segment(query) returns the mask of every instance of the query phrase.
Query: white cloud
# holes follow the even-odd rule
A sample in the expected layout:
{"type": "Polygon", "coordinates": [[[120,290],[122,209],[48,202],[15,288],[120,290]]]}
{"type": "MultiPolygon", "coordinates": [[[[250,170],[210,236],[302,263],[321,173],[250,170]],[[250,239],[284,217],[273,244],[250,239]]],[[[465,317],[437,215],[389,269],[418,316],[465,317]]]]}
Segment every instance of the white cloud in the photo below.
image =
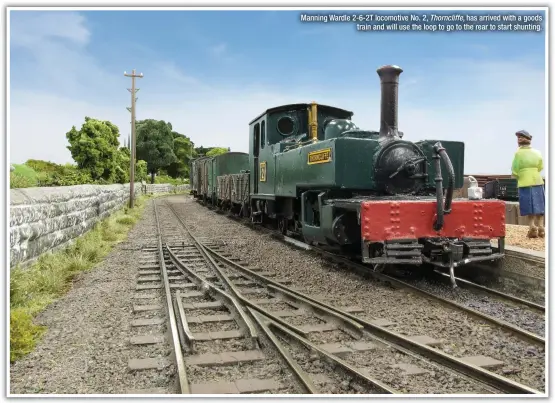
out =
{"type": "Polygon", "coordinates": [[[82,46],[88,44],[91,34],[85,24],[86,22],[85,17],[75,12],[58,12],[54,11],[48,12],[16,11],[11,11],[11,45],[30,47],[39,47],[45,41],[55,38],[66,40],[74,44],[82,46]]]}
{"type": "Polygon", "coordinates": [[[42,12],[12,11],[10,17],[10,47],[14,50],[23,51],[32,58],[26,63],[17,64],[14,70],[14,63],[18,62],[12,58],[11,62],[12,74],[16,73],[21,77],[25,75],[24,87],[28,89],[32,88],[40,92],[46,88],[58,95],[84,94],[88,97],[105,93],[117,84],[117,77],[103,69],[101,63],[88,53],[86,47],[91,35],[87,27],[85,17],[75,12],[42,12]]]}
{"type": "MultiPolygon", "coordinates": [[[[431,66],[423,66],[417,72],[405,71],[401,77],[399,117],[399,126],[408,140],[432,139],[465,141],[466,147],[466,173],[508,173],[516,146],[515,131],[524,128],[534,135],[534,146],[545,154],[545,80],[543,70],[529,66],[526,60],[509,62],[476,61],[461,59],[434,62],[435,71],[451,71],[451,78],[441,82],[427,69],[431,66]],[[429,101],[429,92],[438,99],[429,101]]],[[[379,80],[374,66],[369,66],[369,75],[375,75],[374,82],[367,88],[350,85],[339,88],[325,86],[310,88],[277,88],[270,83],[254,86],[228,84],[224,87],[200,80],[188,74],[185,66],[180,66],[171,61],[159,61],[143,71],[145,75],[137,84],[141,89],[137,106],[137,119],[152,118],[170,121],[175,130],[189,136],[196,145],[229,147],[236,151],[248,151],[248,122],[267,108],[288,103],[317,101],[355,111],[354,121],[362,128],[379,129],[379,80]]],[[[48,46],[57,52],[54,57],[35,49],[33,53],[37,64],[33,67],[49,75],[59,86],[57,90],[28,91],[12,87],[11,110],[11,157],[13,162],[22,162],[29,158],[49,159],[56,162],[70,162],[71,158],[66,148],[65,134],[73,125],[80,126],[86,116],[110,120],[119,126],[124,140],[129,132],[129,114],[124,107],[129,106],[128,79],[103,69],[100,63],[89,55],[84,48],[65,44],[52,39],[52,34],[41,34],[48,46]]],[[[71,32],[83,32],[85,20],[76,15],[72,23],[66,22],[71,32]]],[[[74,35],[80,38],[82,45],[85,34],[74,35]]],[[[68,32],[62,38],[72,37],[68,32]]]]}
{"type": "Polygon", "coordinates": [[[191,85],[189,84],[198,85],[202,84],[194,77],[186,74],[173,62],[168,62],[160,63],[160,62],[155,64],[155,71],[162,74],[165,81],[170,82],[176,82],[180,84],[191,85]]]}

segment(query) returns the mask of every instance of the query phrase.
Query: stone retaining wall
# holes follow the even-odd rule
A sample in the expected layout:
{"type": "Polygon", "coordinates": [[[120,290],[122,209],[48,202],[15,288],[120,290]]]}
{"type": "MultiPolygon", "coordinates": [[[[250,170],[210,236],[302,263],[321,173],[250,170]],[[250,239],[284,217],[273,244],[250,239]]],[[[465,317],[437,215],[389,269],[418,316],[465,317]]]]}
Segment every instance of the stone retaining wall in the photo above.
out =
{"type": "MultiPolygon", "coordinates": [[[[10,264],[12,268],[19,263],[29,263],[45,252],[61,248],[93,227],[95,223],[105,218],[125,204],[129,198],[129,185],[116,184],[112,185],[84,185],[60,187],[42,187],[18,189],[10,189],[10,264]]],[[[135,194],[139,195],[142,190],[141,183],[135,183],[135,194]]]]}
{"type": "Polygon", "coordinates": [[[189,184],[180,185],[164,184],[143,184],[143,189],[146,194],[169,193],[180,193],[188,191],[190,187],[189,184]]]}

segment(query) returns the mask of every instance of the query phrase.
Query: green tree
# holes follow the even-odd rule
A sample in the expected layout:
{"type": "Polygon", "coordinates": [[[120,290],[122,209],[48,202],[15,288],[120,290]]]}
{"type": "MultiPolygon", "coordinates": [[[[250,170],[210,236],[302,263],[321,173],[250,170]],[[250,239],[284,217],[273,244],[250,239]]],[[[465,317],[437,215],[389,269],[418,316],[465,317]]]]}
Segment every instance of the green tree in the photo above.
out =
{"type": "Polygon", "coordinates": [[[126,155],[130,158],[130,148],[126,146],[122,147],[121,148],[120,146],[119,151],[122,153],[126,155]]]}
{"type": "Polygon", "coordinates": [[[135,173],[135,180],[140,182],[141,181],[146,181],[146,180],[148,176],[147,166],[147,162],[143,160],[138,160],[136,164],[135,173]]]}
{"type": "Polygon", "coordinates": [[[75,126],[65,135],[71,145],[67,147],[80,170],[87,172],[95,180],[102,179],[107,181],[111,181],[116,173],[117,161],[118,160],[119,132],[118,127],[108,121],[102,121],[85,116],[85,121],[80,130],[76,130],[75,126]]]}
{"type": "Polygon", "coordinates": [[[205,156],[207,152],[214,148],[212,147],[207,147],[199,146],[201,147],[196,147],[194,150],[195,157],[205,156]]]}
{"type": "MultiPolygon", "coordinates": [[[[124,146],[119,148],[118,167],[118,172],[116,176],[116,181],[119,183],[129,183],[130,179],[130,172],[129,174],[130,166],[130,149],[124,146]]],[[[148,175],[147,172],[147,163],[142,160],[137,160],[135,167],[135,182],[146,181],[148,175]]]]}
{"type": "Polygon", "coordinates": [[[121,184],[129,182],[130,178],[130,172],[129,174],[130,166],[130,151],[127,147],[122,147],[117,151],[116,162],[116,168],[114,177],[114,181],[121,184]]]}
{"type": "Polygon", "coordinates": [[[188,137],[175,132],[173,132],[174,137],[173,144],[174,153],[176,156],[177,160],[171,164],[166,168],[167,174],[173,178],[185,178],[188,174],[189,166],[189,162],[194,156],[194,145],[188,137]]]}
{"type": "Polygon", "coordinates": [[[226,153],[230,151],[230,149],[228,148],[219,147],[215,147],[209,150],[206,154],[206,156],[211,157],[212,157],[226,153]]]}
{"type": "Polygon", "coordinates": [[[136,122],[136,151],[137,159],[146,161],[148,171],[151,175],[151,183],[154,183],[154,179],[155,175],[159,169],[166,167],[177,161],[173,148],[173,142],[172,127],[170,123],[160,120],[149,119],[136,122]]]}

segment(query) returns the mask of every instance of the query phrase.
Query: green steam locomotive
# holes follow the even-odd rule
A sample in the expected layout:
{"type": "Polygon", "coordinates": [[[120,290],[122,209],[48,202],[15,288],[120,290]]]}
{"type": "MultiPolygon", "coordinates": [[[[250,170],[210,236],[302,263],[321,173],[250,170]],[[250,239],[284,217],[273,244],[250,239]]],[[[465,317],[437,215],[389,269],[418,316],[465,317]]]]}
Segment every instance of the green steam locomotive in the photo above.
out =
{"type": "Polygon", "coordinates": [[[381,115],[379,131],[360,130],[351,119],[354,113],[340,108],[312,103],[284,105],[268,109],[249,123],[249,153],[232,152],[215,157],[202,157],[190,162],[190,183],[193,196],[211,206],[251,219],[253,223],[272,224],[285,234],[299,237],[308,242],[360,253],[363,262],[371,264],[430,264],[451,268],[472,262],[501,259],[504,254],[505,204],[498,200],[453,199],[453,190],[463,186],[464,166],[464,142],[427,140],[413,142],[403,139],[403,133],[398,130],[398,85],[402,68],[389,65],[377,69],[381,82],[381,115]],[[489,242],[493,239],[499,239],[499,250],[494,250],[489,242]]]}

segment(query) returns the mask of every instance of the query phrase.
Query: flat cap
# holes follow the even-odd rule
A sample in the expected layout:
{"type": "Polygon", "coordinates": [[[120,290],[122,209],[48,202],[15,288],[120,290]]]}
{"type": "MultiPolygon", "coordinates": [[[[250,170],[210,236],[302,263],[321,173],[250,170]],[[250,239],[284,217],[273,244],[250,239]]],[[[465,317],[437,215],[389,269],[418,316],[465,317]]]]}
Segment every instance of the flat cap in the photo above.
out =
{"type": "Polygon", "coordinates": [[[521,136],[527,138],[531,140],[532,138],[532,136],[525,130],[520,130],[515,133],[516,136],[521,136]]]}

